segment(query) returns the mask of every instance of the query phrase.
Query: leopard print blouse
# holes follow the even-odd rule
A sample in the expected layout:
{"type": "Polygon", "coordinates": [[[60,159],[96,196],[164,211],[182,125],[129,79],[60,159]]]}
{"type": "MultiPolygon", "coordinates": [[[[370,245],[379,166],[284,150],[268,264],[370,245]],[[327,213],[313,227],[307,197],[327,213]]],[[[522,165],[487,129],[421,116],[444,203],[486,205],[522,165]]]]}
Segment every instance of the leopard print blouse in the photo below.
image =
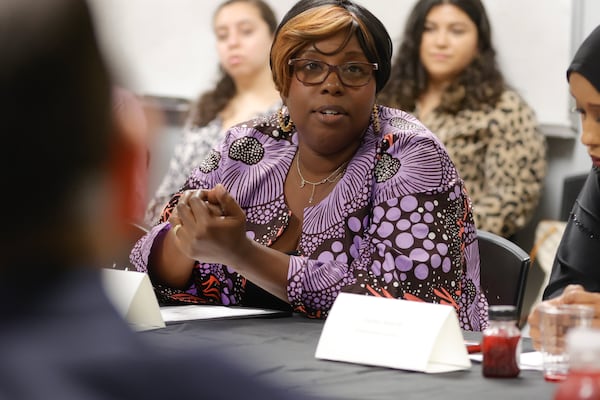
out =
{"type": "Polygon", "coordinates": [[[534,112],[518,94],[511,90],[505,90],[495,108],[481,111],[465,110],[455,115],[433,111],[420,120],[441,139],[457,168],[473,201],[473,211],[477,227],[506,237],[510,236],[525,226],[532,216],[538,204],[547,167],[545,138],[538,128],[534,112]]]}

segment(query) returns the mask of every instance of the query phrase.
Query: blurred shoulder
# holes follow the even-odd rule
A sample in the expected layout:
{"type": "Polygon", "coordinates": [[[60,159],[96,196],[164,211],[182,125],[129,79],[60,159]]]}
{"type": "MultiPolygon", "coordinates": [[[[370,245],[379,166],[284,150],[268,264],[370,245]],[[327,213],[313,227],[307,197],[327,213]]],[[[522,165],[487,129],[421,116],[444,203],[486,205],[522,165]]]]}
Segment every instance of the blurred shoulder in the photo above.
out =
{"type": "Polygon", "coordinates": [[[527,139],[530,146],[537,148],[536,153],[545,152],[545,138],[539,127],[539,123],[535,111],[519,93],[512,89],[506,89],[503,93],[496,107],[495,111],[491,114],[493,119],[498,122],[496,134],[506,139],[519,140],[527,139]]]}
{"type": "Polygon", "coordinates": [[[522,95],[513,89],[508,88],[503,91],[500,97],[498,102],[496,108],[505,111],[519,111],[534,114],[533,110],[522,95]]]}

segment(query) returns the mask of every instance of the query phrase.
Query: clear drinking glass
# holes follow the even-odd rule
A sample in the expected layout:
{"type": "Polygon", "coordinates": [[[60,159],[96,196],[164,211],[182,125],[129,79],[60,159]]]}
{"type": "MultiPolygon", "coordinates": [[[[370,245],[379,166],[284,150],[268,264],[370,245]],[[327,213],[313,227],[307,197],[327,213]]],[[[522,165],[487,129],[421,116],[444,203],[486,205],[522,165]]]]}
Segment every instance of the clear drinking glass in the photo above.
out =
{"type": "Polygon", "coordinates": [[[575,305],[563,305],[557,306],[545,305],[540,308],[540,322],[541,350],[543,361],[543,366],[544,378],[548,381],[561,381],[565,379],[569,370],[569,356],[566,345],[566,335],[569,330],[575,327],[591,327],[594,310],[591,306],[581,305],[573,304],[575,305]]]}

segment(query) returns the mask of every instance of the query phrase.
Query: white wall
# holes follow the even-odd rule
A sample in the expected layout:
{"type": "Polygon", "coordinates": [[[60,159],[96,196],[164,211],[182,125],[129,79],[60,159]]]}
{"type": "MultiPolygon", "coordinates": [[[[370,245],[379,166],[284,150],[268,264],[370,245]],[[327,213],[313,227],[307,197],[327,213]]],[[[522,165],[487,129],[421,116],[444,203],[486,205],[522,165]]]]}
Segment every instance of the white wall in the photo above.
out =
{"type": "MultiPolygon", "coordinates": [[[[212,30],[212,17],[221,0],[89,0],[94,11],[106,52],[111,56],[118,73],[131,87],[145,94],[162,95],[189,98],[194,98],[202,91],[210,87],[214,82],[218,62],[212,30]]],[[[399,21],[403,21],[414,0],[368,0],[369,8],[389,27],[399,27],[399,21]],[[394,13],[384,12],[394,7],[394,13]]],[[[297,0],[267,0],[280,19],[297,0]]],[[[390,29],[391,34],[399,29],[390,29]]]]}
{"type": "MultiPolygon", "coordinates": [[[[222,0],[93,0],[106,47],[119,61],[119,70],[138,91],[148,94],[194,98],[200,92],[212,85],[216,71],[217,60],[211,28],[213,12],[222,0]]],[[[540,7],[541,0],[484,0],[490,18],[500,65],[508,80],[525,98],[536,111],[541,122],[546,125],[563,127],[570,126],[568,92],[563,77],[563,68],[570,58],[573,0],[548,0],[540,7]]],[[[400,40],[405,20],[415,0],[371,0],[362,2],[386,25],[394,41],[400,40]]],[[[271,4],[280,17],[294,4],[295,0],[272,0],[271,4]]]]}

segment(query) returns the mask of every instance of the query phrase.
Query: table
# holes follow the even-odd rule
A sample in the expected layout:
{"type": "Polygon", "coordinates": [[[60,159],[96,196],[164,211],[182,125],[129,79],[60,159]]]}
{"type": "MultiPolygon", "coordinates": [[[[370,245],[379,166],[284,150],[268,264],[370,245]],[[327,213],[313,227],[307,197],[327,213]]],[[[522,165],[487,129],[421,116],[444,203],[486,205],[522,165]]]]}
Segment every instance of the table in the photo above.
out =
{"type": "MultiPolygon", "coordinates": [[[[518,379],[492,379],[482,377],[480,364],[474,364],[470,370],[440,374],[429,374],[315,359],[315,351],[324,321],[308,319],[298,315],[289,317],[277,318],[257,318],[193,321],[168,326],[162,329],[139,333],[154,345],[166,348],[197,347],[222,348],[225,355],[262,378],[266,378],[290,390],[301,391],[329,399],[514,399],[551,399],[557,384],[545,382],[540,371],[522,371],[518,379]]],[[[480,333],[464,332],[465,339],[479,339],[480,333]]],[[[523,339],[523,349],[531,350],[531,344],[529,339],[523,339]]]]}

